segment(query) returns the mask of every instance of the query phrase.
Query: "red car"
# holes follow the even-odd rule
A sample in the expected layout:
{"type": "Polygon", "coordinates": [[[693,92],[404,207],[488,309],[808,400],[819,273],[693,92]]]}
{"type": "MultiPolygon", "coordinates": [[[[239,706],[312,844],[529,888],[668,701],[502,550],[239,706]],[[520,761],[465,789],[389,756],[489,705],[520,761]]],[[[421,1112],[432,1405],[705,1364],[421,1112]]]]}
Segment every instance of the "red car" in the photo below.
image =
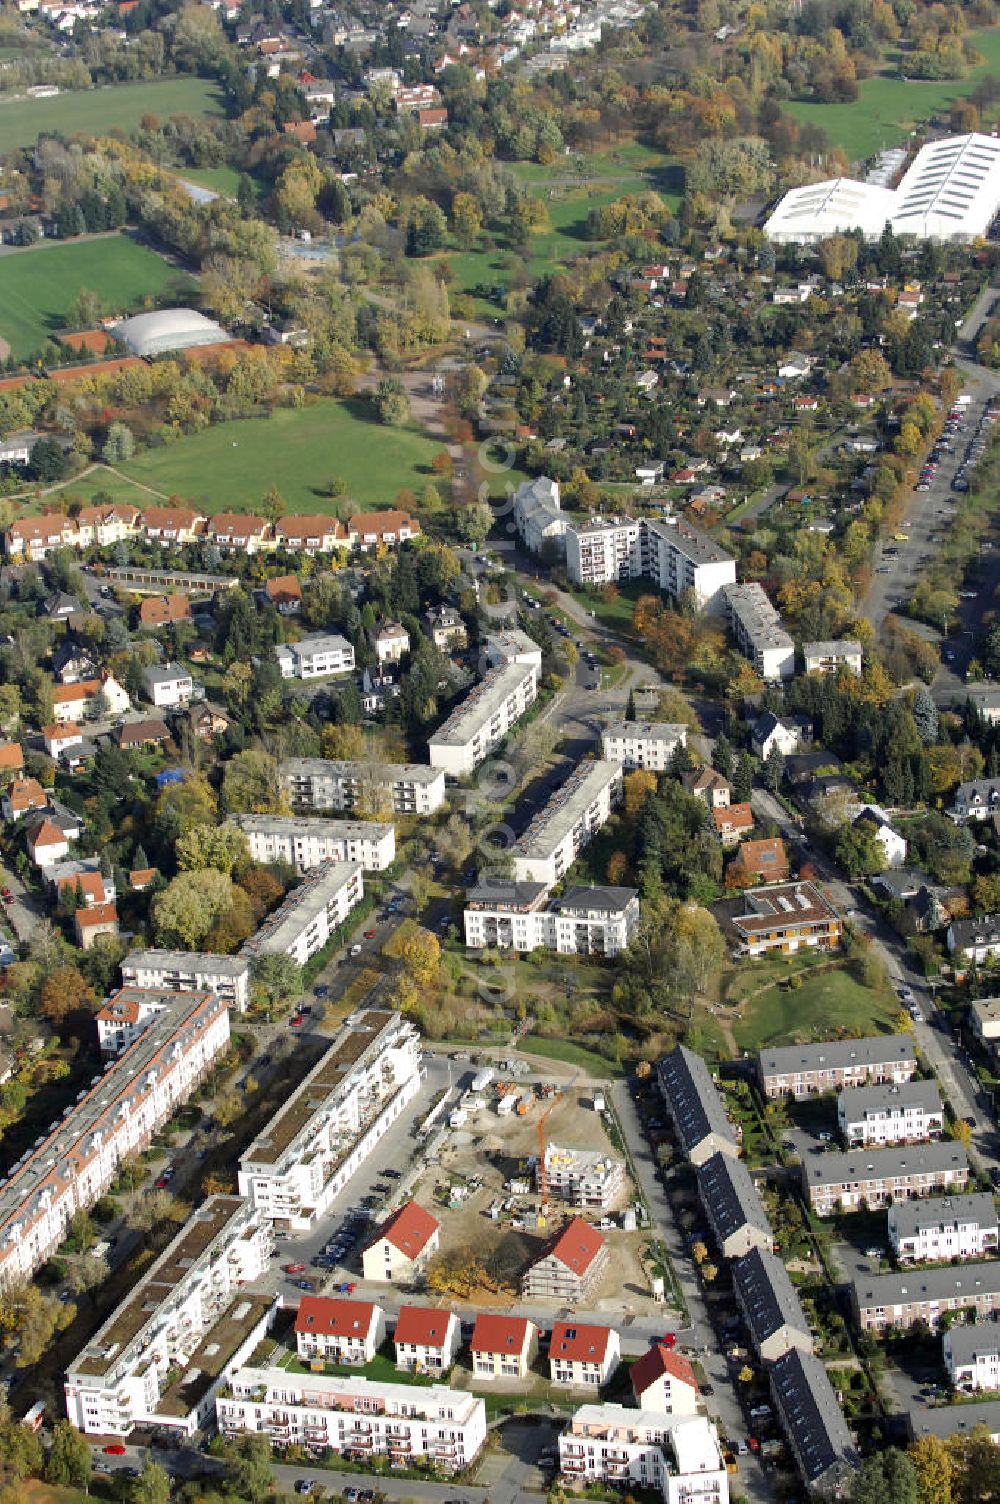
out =
{"type": "Polygon", "coordinates": [[[291,1018],[290,1023],[292,1027],[296,1028],[301,1026],[304,1021],[302,1015],[296,1015],[291,1018]]]}
{"type": "Polygon", "coordinates": [[[0,891],[0,898],[1,896],[6,904],[11,905],[15,902],[15,896],[9,887],[3,887],[0,891]]]}
{"type": "Polygon", "coordinates": [[[111,1443],[103,1447],[103,1452],[108,1455],[121,1456],[126,1455],[126,1448],[123,1444],[117,1443],[111,1443]]]}
{"type": "Polygon", "coordinates": [[[375,938],[376,934],[375,929],[371,929],[364,932],[364,938],[369,940],[375,938]]]}
{"type": "Polygon", "coordinates": [[[290,1263],[284,1266],[286,1273],[291,1275],[301,1273],[305,1271],[306,1265],[300,1262],[298,1263],[290,1263]]]}
{"type": "Polygon", "coordinates": [[[676,1345],[677,1339],[676,1333],[668,1332],[661,1337],[660,1342],[669,1349],[673,1349],[676,1345]]]}

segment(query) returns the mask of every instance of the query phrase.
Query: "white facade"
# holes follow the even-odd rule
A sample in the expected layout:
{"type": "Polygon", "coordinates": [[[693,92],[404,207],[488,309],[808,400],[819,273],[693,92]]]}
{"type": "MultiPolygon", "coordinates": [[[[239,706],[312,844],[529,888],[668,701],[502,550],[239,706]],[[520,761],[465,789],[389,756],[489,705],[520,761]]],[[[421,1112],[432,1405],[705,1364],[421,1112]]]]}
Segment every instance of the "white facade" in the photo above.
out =
{"type": "Polygon", "coordinates": [[[274,649],[283,678],[296,678],[304,680],[353,672],[355,668],[354,648],[345,637],[335,634],[319,634],[304,638],[293,644],[279,645],[274,649]]]}
{"type": "Polygon", "coordinates": [[[381,1307],[370,1302],[321,1296],[305,1296],[300,1304],[295,1323],[296,1349],[299,1357],[305,1361],[318,1361],[350,1366],[362,1366],[373,1360],[385,1335],[385,1314],[381,1307]]]}
{"type": "Polygon", "coordinates": [[[363,874],[360,865],[348,862],[325,861],[308,872],[299,885],[291,890],[277,910],[266,918],[253,937],[244,944],[240,954],[252,960],[260,956],[277,954],[288,955],[301,967],[326,944],[364,896],[363,874]]]}
{"type": "Polygon", "coordinates": [[[68,1419],[84,1435],[127,1436],[138,1425],[157,1425],[188,1436],[212,1418],[214,1393],[229,1372],[245,1362],[263,1335],[276,1307],[275,1298],[243,1296],[242,1289],[266,1276],[274,1246],[269,1223],[240,1198],[211,1197],[193,1215],[119,1307],[68,1366],[64,1390],[68,1419]],[[191,1382],[182,1395],[175,1395],[178,1371],[191,1382]]]}
{"type": "Polygon", "coordinates": [[[234,1373],[226,1392],[215,1401],[219,1432],[225,1437],[263,1433],[277,1446],[297,1445],[397,1459],[409,1464],[422,1460],[448,1472],[467,1468],[479,1453],[486,1439],[485,1402],[481,1397],[435,1385],[425,1388],[342,1376],[298,1375],[279,1369],[246,1369],[234,1373]]]}
{"type": "Polygon", "coordinates": [[[679,519],[594,519],[588,525],[567,528],[565,539],[567,574],[574,584],[595,588],[629,579],[647,577],[674,600],[691,591],[700,609],[720,609],[723,586],[735,582],[735,559],[710,538],[679,519]]]}
{"type": "Polygon", "coordinates": [[[396,663],[410,650],[410,640],[408,632],[400,623],[389,622],[383,624],[378,630],[375,640],[376,653],[379,664],[396,663]]]}
{"type": "Polygon", "coordinates": [[[443,770],[417,764],[401,765],[329,760],[316,758],[296,758],[283,761],[279,769],[282,786],[296,807],[304,810],[331,811],[387,807],[394,813],[420,815],[435,813],[445,801],[445,776],[443,770]]]}
{"type": "Polygon", "coordinates": [[[862,644],[856,640],[829,640],[809,642],[803,645],[805,673],[835,673],[844,667],[858,676],[862,671],[862,644]]]}
{"type": "Polygon", "coordinates": [[[620,721],[607,724],[602,733],[602,756],[605,760],[619,762],[627,769],[643,769],[659,773],[667,771],[672,753],[677,746],[686,746],[688,728],[684,724],[635,721],[620,721]]]}
{"type": "Polygon", "coordinates": [[[485,642],[485,650],[487,661],[491,667],[515,662],[534,666],[540,676],[542,661],[542,649],[527,633],[516,628],[510,628],[501,632],[492,632],[487,635],[485,642]]]}
{"type": "Polygon", "coordinates": [[[983,1390],[993,1392],[1000,1390],[1000,1323],[988,1321],[981,1323],[953,1325],[943,1336],[942,1357],[953,1387],[969,1392],[983,1390]]]}
{"type": "Polygon", "coordinates": [[[831,235],[860,230],[866,239],[877,239],[892,216],[897,202],[897,194],[886,188],[849,179],[840,178],[802,186],[787,192],[764,225],[764,234],[774,243],[815,243],[831,235]]]}
{"type": "Polygon", "coordinates": [[[984,1192],[961,1196],[952,1196],[920,1203],[907,1203],[891,1206],[888,1212],[888,1235],[893,1254],[900,1263],[942,1262],[946,1260],[988,1257],[997,1253],[1000,1226],[993,1197],[984,1192]]]}
{"type": "Polygon", "coordinates": [[[580,851],[607,821],[623,794],[623,772],[621,764],[598,760],[582,762],[552,797],[511,849],[514,881],[539,882],[551,887],[564,876],[580,851]]]}
{"type": "MultiPolygon", "coordinates": [[[[611,1210],[623,1195],[627,1184],[624,1163],[612,1156],[598,1151],[565,1148],[547,1142],[544,1155],[545,1177],[549,1196],[577,1208],[601,1211],[611,1210]]],[[[541,1181],[537,1162],[536,1179],[541,1181]]]]}
{"type": "Polygon", "coordinates": [[[251,855],[257,863],[285,862],[303,873],[327,861],[356,864],[368,871],[384,871],[395,858],[395,830],[391,824],[360,821],[343,821],[315,818],[244,814],[232,816],[230,823],[238,827],[247,838],[251,855]]]}
{"type": "Polygon", "coordinates": [[[730,629],[739,649],[750,660],[759,676],[768,681],[786,680],[794,676],[795,653],[793,640],[781,625],[780,616],[757,581],[728,585],[724,591],[730,629]]]}
{"type": "Polygon", "coordinates": [[[509,900],[500,894],[501,884],[493,884],[488,891],[473,890],[464,913],[465,945],[472,950],[490,947],[527,953],[537,949],[553,950],[557,953],[616,956],[630,945],[639,924],[639,901],[635,890],[575,888],[540,909],[517,901],[515,885],[508,885],[513,891],[509,900]]]}
{"type": "Polygon", "coordinates": [[[210,991],[219,995],[236,1011],[245,1012],[249,1002],[250,961],[242,957],[210,953],[180,952],[160,949],[130,951],[121,963],[123,984],[127,987],[171,992],[210,991]]]}
{"type": "Polygon", "coordinates": [[[461,1343],[461,1323],[456,1313],[434,1308],[403,1306],[399,1311],[393,1336],[397,1369],[409,1372],[447,1372],[456,1360],[461,1343]]]}
{"type": "Polygon", "coordinates": [[[523,483],[516,491],[513,506],[513,519],[519,535],[528,551],[534,554],[540,554],[547,544],[561,555],[564,550],[564,537],[570,522],[561,512],[559,483],[545,477],[537,477],[532,481],[523,483]]]}
{"type": "Polygon", "coordinates": [[[538,669],[534,663],[525,663],[515,660],[491,669],[428,741],[429,763],[452,777],[467,776],[502,742],[535,700],[537,692],[538,669]]]}
{"type": "Polygon", "coordinates": [[[296,1232],[310,1229],[418,1091],[422,1080],[418,1032],[399,1013],[368,1011],[351,1018],[321,1060],[294,1091],[239,1161],[238,1190],[279,1226],[296,1232]]]}
{"type": "Polygon", "coordinates": [[[900,1085],[848,1088],[837,1096],[838,1128],[849,1147],[923,1141],[944,1130],[944,1109],[938,1088],[933,1081],[913,1081],[900,1085]]]}
{"type": "Polygon", "coordinates": [[[667,1504],[729,1504],[728,1477],[715,1426],[705,1417],[678,1417],[607,1404],[581,1406],[559,1438],[560,1466],[565,1477],[586,1482],[607,1482],[661,1490],[667,1504]]]}
{"type": "Polygon", "coordinates": [[[551,1382],[568,1387],[596,1389],[608,1381],[620,1365],[620,1338],[616,1329],[584,1324],[571,1319],[556,1322],[552,1330],[548,1356],[551,1382]]]}
{"type": "Polygon", "coordinates": [[[193,689],[193,677],[177,663],[170,663],[160,667],[151,667],[144,670],[144,680],[149,698],[157,708],[172,708],[183,707],[189,704],[193,689]]]}

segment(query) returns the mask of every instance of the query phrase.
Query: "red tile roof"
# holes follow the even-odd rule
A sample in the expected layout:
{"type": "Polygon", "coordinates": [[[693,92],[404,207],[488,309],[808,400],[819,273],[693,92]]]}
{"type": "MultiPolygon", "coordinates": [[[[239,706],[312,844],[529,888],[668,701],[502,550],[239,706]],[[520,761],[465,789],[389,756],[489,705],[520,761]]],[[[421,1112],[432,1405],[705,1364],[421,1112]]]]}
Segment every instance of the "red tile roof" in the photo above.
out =
{"type": "Polygon", "coordinates": [[[294,1329],[296,1333],[309,1333],[341,1337],[366,1337],[372,1329],[376,1308],[373,1303],[307,1295],[302,1298],[296,1318],[294,1329]]]}
{"type": "Polygon", "coordinates": [[[561,1358],[573,1362],[604,1363],[613,1329],[598,1325],[586,1325],[573,1322],[557,1321],[553,1327],[549,1351],[550,1359],[561,1358]]]}
{"type": "Polygon", "coordinates": [[[381,1228],[374,1242],[386,1239],[403,1254],[412,1259],[418,1257],[440,1226],[439,1222],[416,1202],[411,1201],[398,1210],[381,1228]]]}
{"type": "Polygon", "coordinates": [[[176,622],[189,621],[192,615],[190,599],[185,595],[175,593],[168,595],[147,598],[140,604],[140,623],[145,626],[159,626],[176,622]]]}
{"type": "Polygon", "coordinates": [[[484,1313],[477,1316],[470,1346],[472,1352],[507,1353],[523,1353],[531,1324],[527,1318],[500,1314],[484,1313]]]}
{"type": "Polygon", "coordinates": [[[71,893],[79,893],[87,904],[103,904],[106,900],[106,891],[103,878],[100,872],[86,872],[72,876],[60,878],[57,884],[59,896],[71,893]]]}
{"type": "Polygon", "coordinates": [[[66,845],[67,839],[65,834],[49,820],[45,818],[28,836],[28,844],[33,851],[58,844],[66,845]]]}
{"type": "Polygon", "coordinates": [[[18,771],[22,769],[24,765],[23,749],[20,743],[14,742],[0,744],[0,770],[7,771],[11,770],[18,771]]]}
{"type": "Polygon", "coordinates": [[[599,1231],[579,1217],[573,1217],[549,1245],[544,1256],[553,1256],[575,1274],[581,1277],[585,1274],[594,1260],[605,1246],[605,1240],[599,1231]]]}
{"type": "Polygon", "coordinates": [[[449,1328],[453,1318],[451,1313],[445,1310],[410,1305],[400,1307],[394,1333],[394,1341],[397,1345],[406,1344],[443,1349],[447,1340],[449,1328]]]}
{"type": "Polygon", "coordinates": [[[105,925],[118,923],[118,916],[116,906],[113,902],[95,903],[87,908],[76,910],[74,917],[74,922],[79,929],[101,927],[105,925]]]}
{"type": "Polygon", "coordinates": [[[293,574],[273,577],[266,582],[265,589],[268,598],[272,603],[277,605],[301,602],[302,594],[299,578],[293,574]]]}
{"type": "Polygon", "coordinates": [[[697,1380],[691,1364],[682,1356],[658,1343],[632,1365],[630,1375],[634,1395],[637,1401],[646,1390],[665,1376],[687,1384],[697,1389],[697,1380]]]}
{"type": "Polygon", "coordinates": [[[11,810],[17,815],[31,809],[44,808],[49,803],[49,796],[38,780],[29,777],[15,780],[12,784],[8,793],[11,810]]]}
{"type": "Polygon", "coordinates": [[[751,805],[747,803],[735,803],[728,806],[713,809],[712,814],[716,830],[721,833],[724,829],[749,830],[753,828],[754,822],[751,805]]]}

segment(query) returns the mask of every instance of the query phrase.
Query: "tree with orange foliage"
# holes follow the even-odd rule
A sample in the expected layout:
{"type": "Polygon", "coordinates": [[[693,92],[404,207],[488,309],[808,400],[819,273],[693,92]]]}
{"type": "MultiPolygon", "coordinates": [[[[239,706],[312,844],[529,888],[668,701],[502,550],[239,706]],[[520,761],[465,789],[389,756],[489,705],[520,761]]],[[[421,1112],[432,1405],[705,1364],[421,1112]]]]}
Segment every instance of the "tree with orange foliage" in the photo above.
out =
{"type": "Polygon", "coordinates": [[[96,992],[76,966],[62,966],[53,971],[42,985],[40,996],[41,1012],[57,1027],[70,1015],[93,1005],[97,999],[96,992]]]}

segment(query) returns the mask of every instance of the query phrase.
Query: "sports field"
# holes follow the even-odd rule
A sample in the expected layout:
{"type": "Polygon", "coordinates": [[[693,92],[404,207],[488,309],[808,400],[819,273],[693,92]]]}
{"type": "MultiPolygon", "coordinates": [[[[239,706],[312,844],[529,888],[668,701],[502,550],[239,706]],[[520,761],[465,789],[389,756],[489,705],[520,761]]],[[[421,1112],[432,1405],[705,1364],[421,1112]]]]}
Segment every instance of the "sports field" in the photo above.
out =
{"type": "Polygon", "coordinates": [[[391,505],[400,488],[421,489],[432,479],[429,462],[442,446],[415,428],[394,428],[381,425],[369,417],[369,403],[360,399],[349,402],[324,400],[303,409],[277,409],[271,417],[220,424],[159,449],[146,450],[120,469],[131,478],[167,495],[176,494],[192,501],[209,515],[235,507],[249,511],[275,485],[290,509],[315,512],[333,511],[334,504],[326,493],[330,480],[342,477],[351,498],[368,507],[391,505]]]}
{"type": "Polygon", "coordinates": [[[69,136],[78,133],[101,135],[116,127],[126,132],[132,131],[148,113],[163,119],[174,114],[219,115],[223,113],[221,95],[217,85],[206,80],[185,77],[111,86],[91,90],[67,92],[51,98],[0,100],[0,154],[33,145],[41,133],[69,136]]]}
{"type": "Polygon", "coordinates": [[[48,243],[5,256],[0,263],[0,335],[10,343],[13,355],[21,359],[39,349],[46,340],[65,326],[66,315],[80,289],[94,291],[109,313],[126,313],[142,307],[146,296],[154,299],[167,288],[192,289],[195,283],[157,254],[124,236],[116,235],[87,241],[48,243]]]}
{"type": "MultiPolygon", "coordinates": [[[[924,81],[877,75],[860,83],[858,101],[840,104],[823,104],[794,100],[782,106],[801,123],[810,123],[824,130],[831,146],[841,146],[851,161],[859,161],[881,150],[898,144],[908,136],[911,129],[934,114],[946,113],[954,99],[969,95],[985,76],[1000,74],[1000,27],[969,34],[971,42],[985,61],[961,79],[924,81]]],[[[894,72],[900,67],[905,71],[904,53],[892,64],[894,72]]]]}

